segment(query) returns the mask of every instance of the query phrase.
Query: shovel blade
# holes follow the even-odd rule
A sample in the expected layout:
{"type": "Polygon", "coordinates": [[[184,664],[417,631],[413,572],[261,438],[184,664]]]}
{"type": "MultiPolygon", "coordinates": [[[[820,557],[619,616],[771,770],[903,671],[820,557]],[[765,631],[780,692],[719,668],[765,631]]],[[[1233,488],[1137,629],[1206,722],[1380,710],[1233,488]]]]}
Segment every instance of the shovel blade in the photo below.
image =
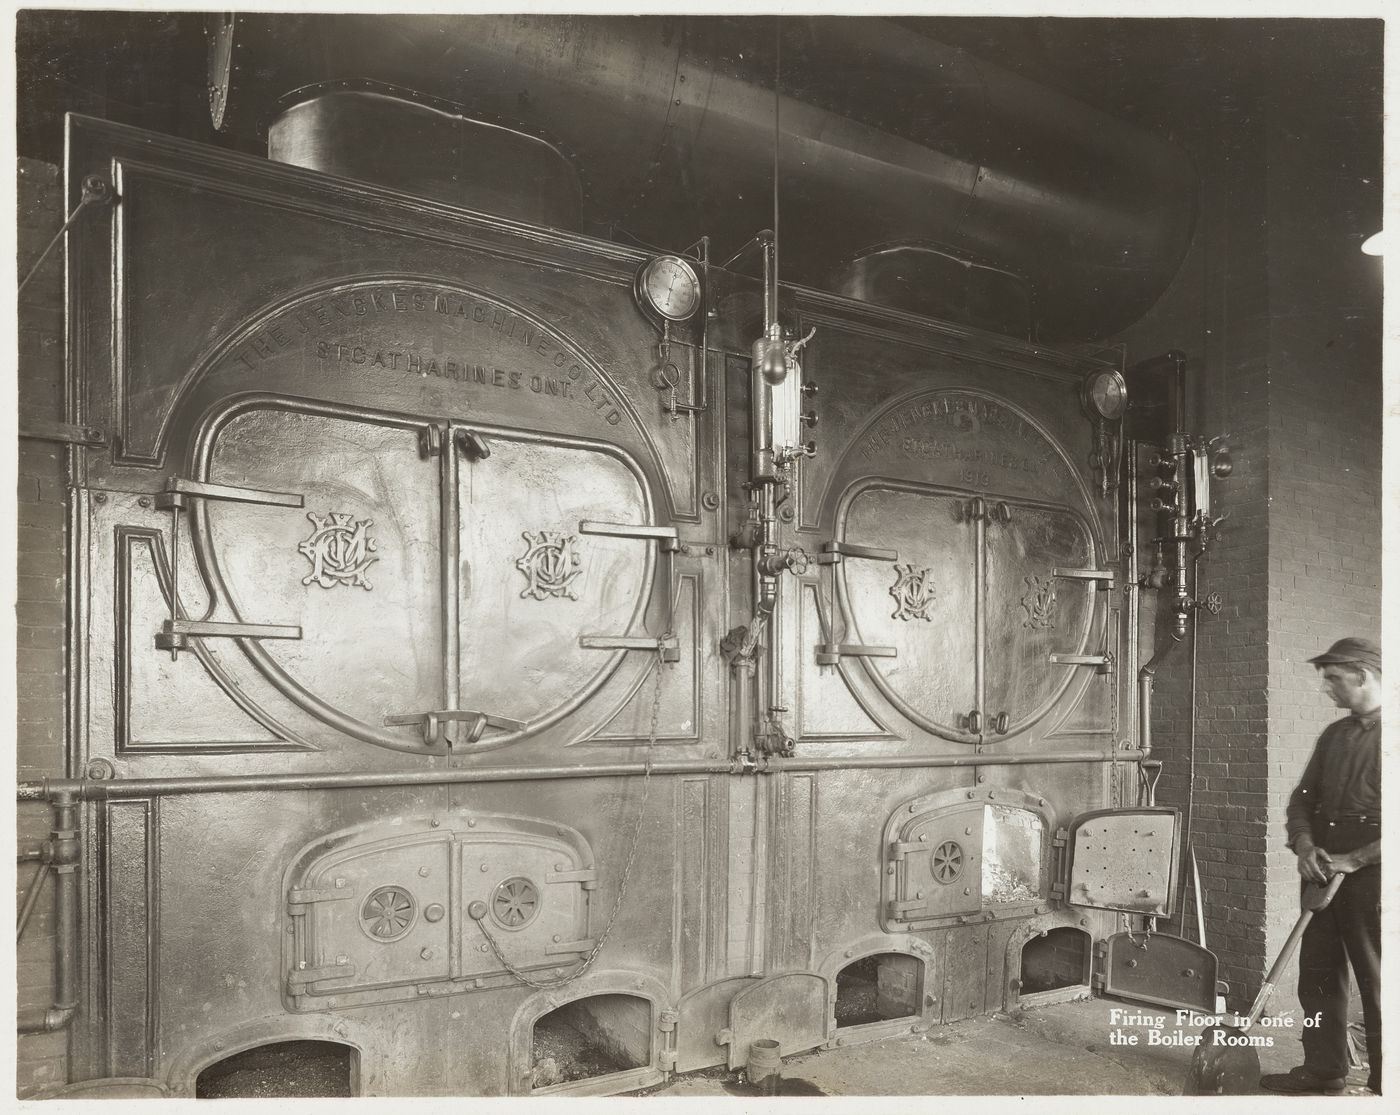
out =
{"type": "Polygon", "coordinates": [[[1258,1094],[1261,1071],[1257,1050],[1245,1043],[1245,1033],[1236,1027],[1217,1025],[1203,1030],[1200,1042],[1195,1048],[1187,1081],[1183,1091],[1183,1095],[1245,1095],[1258,1094]]]}

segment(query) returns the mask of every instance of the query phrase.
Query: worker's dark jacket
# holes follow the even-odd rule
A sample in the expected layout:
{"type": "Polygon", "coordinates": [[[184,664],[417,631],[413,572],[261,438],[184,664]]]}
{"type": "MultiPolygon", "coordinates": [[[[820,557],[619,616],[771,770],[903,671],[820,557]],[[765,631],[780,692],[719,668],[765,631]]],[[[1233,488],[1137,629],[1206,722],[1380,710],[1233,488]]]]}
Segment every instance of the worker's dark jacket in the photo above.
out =
{"type": "MultiPolygon", "coordinates": [[[[1316,845],[1338,855],[1360,845],[1352,839],[1341,840],[1352,847],[1338,847],[1332,830],[1341,825],[1350,832],[1356,832],[1360,827],[1378,826],[1381,813],[1381,725],[1379,712],[1364,717],[1353,714],[1328,726],[1320,736],[1313,753],[1289,801],[1287,812],[1288,847],[1294,848],[1299,835],[1308,835],[1316,845]]],[[[1374,835],[1360,843],[1376,839],[1374,835]]]]}

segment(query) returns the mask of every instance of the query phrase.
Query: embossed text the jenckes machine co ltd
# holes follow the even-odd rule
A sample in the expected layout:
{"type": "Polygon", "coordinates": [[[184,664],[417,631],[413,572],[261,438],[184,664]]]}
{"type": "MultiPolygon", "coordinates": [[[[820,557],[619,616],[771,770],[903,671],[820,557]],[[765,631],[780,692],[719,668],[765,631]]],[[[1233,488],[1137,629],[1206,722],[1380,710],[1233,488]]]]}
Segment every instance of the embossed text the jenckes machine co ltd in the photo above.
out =
{"type": "Polygon", "coordinates": [[[984,486],[992,482],[992,473],[1019,473],[1034,475],[1052,466],[1053,454],[1043,435],[1019,415],[991,400],[952,392],[917,399],[884,416],[859,442],[861,457],[868,462],[883,452],[893,452],[913,460],[946,462],[956,467],[963,483],[984,486]],[[1002,444],[987,442],[988,433],[1002,444]],[[981,434],[981,440],[963,436],[981,434]]]}
{"type": "Polygon", "coordinates": [[[435,321],[470,323],[471,328],[489,330],[493,340],[543,360],[546,370],[534,371],[499,367],[467,352],[432,353],[344,338],[316,340],[314,354],[325,365],[349,371],[428,377],[499,390],[524,392],[568,401],[593,410],[612,426],[622,421],[619,401],[610,386],[573,356],[559,339],[542,327],[501,306],[460,293],[419,288],[375,287],[333,294],[288,309],[252,331],[232,353],[230,358],[249,370],[297,345],[303,339],[319,333],[345,330],[387,315],[431,315],[435,321]]]}

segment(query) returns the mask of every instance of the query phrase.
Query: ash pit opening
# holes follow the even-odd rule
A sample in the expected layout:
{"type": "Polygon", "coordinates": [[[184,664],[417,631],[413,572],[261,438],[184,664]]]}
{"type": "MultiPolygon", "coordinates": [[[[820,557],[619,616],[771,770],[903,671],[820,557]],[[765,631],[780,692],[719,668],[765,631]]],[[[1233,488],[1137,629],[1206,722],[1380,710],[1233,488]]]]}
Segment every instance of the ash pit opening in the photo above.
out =
{"type": "Polygon", "coordinates": [[[1060,927],[1032,938],[1023,946],[1021,953],[1021,981],[1019,992],[1022,996],[1035,993],[1088,984],[1090,979],[1090,936],[1083,931],[1072,927],[1060,927]]]}
{"type": "Polygon", "coordinates": [[[251,1048],[210,1065],[198,1075],[195,1092],[197,1099],[242,1098],[298,1098],[351,1097],[355,1095],[354,1084],[357,1074],[358,1054],[352,1047],[335,1042],[301,1040],[266,1044],[251,1048]]]}
{"type": "Polygon", "coordinates": [[[923,963],[915,957],[897,953],[883,953],[863,957],[845,966],[837,974],[836,1023],[839,1028],[919,1015],[922,996],[923,963]]]}
{"type": "Polygon", "coordinates": [[[538,1089],[604,1076],[631,1069],[645,1067],[652,1062],[652,1006],[648,1000],[622,993],[589,997],[565,1004],[541,1017],[534,1023],[531,1045],[531,1087],[538,1089]]]}

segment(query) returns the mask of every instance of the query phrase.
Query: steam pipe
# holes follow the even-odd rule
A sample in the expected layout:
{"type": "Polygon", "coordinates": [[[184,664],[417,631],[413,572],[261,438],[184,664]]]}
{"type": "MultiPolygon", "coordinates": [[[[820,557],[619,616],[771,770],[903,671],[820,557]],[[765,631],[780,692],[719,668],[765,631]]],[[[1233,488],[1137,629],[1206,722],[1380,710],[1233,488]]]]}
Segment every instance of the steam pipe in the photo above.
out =
{"type": "MultiPolygon", "coordinates": [[[[1199,618],[1193,608],[1191,627],[1189,699],[1187,792],[1183,820],[1183,838],[1181,842],[1181,877],[1184,881],[1187,855],[1191,852],[1190,845],[1193,822],[1193,806],[1196,778],[1197,752],[1198,651],[1199,618]]],[[[1194,592],[1198,584],[1199,552],[1192,557],[1192,587],[1194,592]]],[[[1191,891],[1185,891],[1181,921],[1186,922],[1186,904],[1191,897],[1191,891]]],[[[1197,915],[1204,918],[1204,911],[1198,908],[1197,915]]]]}
{"type": "Polygon", "coordinates": [[[55,924],[54,951],[54,984],[53,1001],[51,1007],[20,1011],[16,1027],[21,1035],[58,1031],[67,1028],[76,1016],[78,1005],[78,926],[79,802],[82,794],[65,786],[49,792],[53,813],[53,828],[50,839],[50,868],[55,875],[54,896],[55,924]]]}
{"type": "Polygon", "coordinates": [[[752,749],[754,706],[752,697],[755,663],[751,654],[737,654],[730,665],[733,679],[731,721],[732,754],[739,756],[749,755],[752,749]]]}
{"type": "Polygon", "coordinates": [[[1107,749],[1039,754],[1014,754],[997,756],[985,754],[932,756],[928,757],[903,756],[853,757],[768,757],[764,769],[769,772],[822,771],[852,769],[938,769],[971,767],[1133,762],[1146,756],[1139,749],[1107,749]]]}
{"type": "Polygon", "coordinates": [[[1142,758],[1150,758],[1152,751],[1151,722],[1151,710],[1154,678],[1159,658],[1164,656],[1164,652],[1155,655],[1138,671],[1138,704],[1139,748],[1142,758]]]}
{"type": "MultiPolygon", "coordinates": [[[[753,768],[737,761],[674,760],[653,762],[594,764],[575,767],[509,767],[424,771],[398,771],[333,774],[273,775],[101,780],[64,779],[22,783],[17,786],[17,800],[32,801],[68,794],[76,800],[111,801],[150,796],[176,796],[211,793],[270,792],[465,784],[481,782],[538,781],[607,777],[641,777],[649,771],[655,775],[702,774],[741,774],[753,768]]],[[[768,758],[765,770],[934,769],[954,767],[1133,762],[1144,756],[1140,749],[1099,749],[1041,754],[896,756],[838,756],[826,758],[768,758]]]]}
{"type": "MultiPolygon", "coordinates": [[[[1135,664],[1140,653],[1140,567],[1137,542],[1138,536],[1138,443],[1134,441],[1125,446],[1127,474],[1126,491],[1127,513],[1126,544],[1128,565],[1125,587],[1128,615],[1128,646],[1131,657],[1130,662],[1135,664]]],[[[1128,692],[1129,705],[1128,722],[1135,723],[1137,711],[1137,692],[1130,686],[1128,692]]]]}

